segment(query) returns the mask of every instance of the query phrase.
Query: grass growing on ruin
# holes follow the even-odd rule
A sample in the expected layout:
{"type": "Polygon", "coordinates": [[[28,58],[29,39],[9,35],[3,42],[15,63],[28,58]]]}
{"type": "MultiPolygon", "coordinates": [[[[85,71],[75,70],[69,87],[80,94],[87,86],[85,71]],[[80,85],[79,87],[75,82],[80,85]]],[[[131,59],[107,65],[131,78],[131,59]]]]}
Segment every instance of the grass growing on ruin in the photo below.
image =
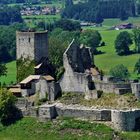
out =
{"type": "Polygon", "coordinates": [[[60,100],[60,102],[68,105],[71,104],[75,105],[76,104],[83,105],[88,107],[105,108],[110,109],[108,108],[119,109],[127,109],[136,108],[140,108],[140,101],[136,99],[137,98],[133,95],[132,94],[118,95],[111,93],[103,93],[99,99],[87,100],[84,99],[84,95],[81,95],[77,93],[78,94],[74,93],[65,93],[60,100]]]}
{"type": "Polygon", "coordinates": [[[58,119],[52,122],[53,121],[48,121],[45,123],[38,122],[35,118],[25,118],[21,120],[10,126],[6,127],[0,126],[0,140],[45,140],[82,140],[86,139],[91,140],[99,140],[97,139],[107,140],[112,139],[112,135],[113,131],[112,129],[108,127],[103,124],[92,123],[84,121],[76,120],[68,118],[60,119],[58,119]]]}
{"type": "Polygon", "coordinates": [[[3,83],[10,84],[12,82],[16,83],[14,82],[16,82],[16,61],[11,61],[13,62],[10,62],[6,64],[7,70],[7,76],[2,76],[0,77],[0,81],[3,85],[3,83]]]}

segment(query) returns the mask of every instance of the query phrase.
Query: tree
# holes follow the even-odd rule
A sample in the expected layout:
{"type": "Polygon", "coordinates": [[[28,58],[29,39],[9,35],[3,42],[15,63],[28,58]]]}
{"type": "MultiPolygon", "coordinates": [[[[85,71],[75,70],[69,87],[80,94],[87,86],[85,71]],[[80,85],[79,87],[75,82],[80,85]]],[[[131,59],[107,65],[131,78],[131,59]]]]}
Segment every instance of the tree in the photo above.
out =
{"type": "Polygon", "coordinates": [[[1,62],[5,62],[13,60],[16,58],[16,33],[15,35],[16,30],[19,30],[24,28],[27,26],[24,24],[15,23],[17,24],[13,24],[9,26],[0,26],[0,60],[1,62]]]}
{"type": "Polygon", "coordinates": [[[136,52],[139,53],[140,53],[140,28],[138,29],[134,29],[133,31],[133,35],[136,47],[136,52]]]}
{"type": "Polygon", "coordinates": [[[134,70],[134,72],[137,72],[135,73],[140,74],[140,60],[139,58],[135,65],[134,70]]]}
{"type": "Polygon", "coordinates": [[[15,106],[16,98],[13,94],[5,89],[2,90],[1,88],[0,93],[0,119],[1,123],[6,124],[13,122],[17,113],[17,110],[15,106]]]}
{"type": "Polygon", "coordinates": [[[99,45],[102,39],[102,38],[99,32],[94,30],[86,30],[82,31],[80,38],[81,43],[82,43],[87,46],[92,48],[93,52],[95,53],[98,51],[96,49],[99,45]]]}
{"type": "Polygon", "coordinates": [[[52,31],[49,37],[49,59],[53,65],[56,69],[56,75],[57,81],[60,77],[60,76],[64,70],[63,67],[63,54],[71,41],[72,41],[74,37],[75,39],[80,36],[80,32],[78,31],[65,31],[59,28],[56,28],[56,29],[52,31]]]}
{"type": "Polygon", "coordinates": [[[101,23],[102,22],[104,18],[120,18],[123,20],[127,19],[130,16],[134,16],[136,15],[135,6],[135,0],[88,0],[84,2],[80,1],[79,3],[75,4],[70,4],[70,1],[72,0],[67,0],[69,3],[68,5],[67,3],[62,13],[62,17],[67,18],[77,19],[83,21],[94,22],[101,23]]]}
{"type": "Polygon", "coordinates": [[[74,5],[73,4],[73,0],[65,0],[65,7],[70,6],[74,5]]]}
{"type": "Polygon", "coordinates": [[[16,22],[21,23],[23,22],[23,20],[21,16],[20,9],[20,8],[16,6],[12,7],[8,6],[1,6],[0,9],[0,25],[9,25],[16,22]]]}
{"type": "Polygon", "coordinates": [[[115,41],[115,48],[118,55],[125,55],[129,54],[130,50],[129,52],[129,46],[133,43],[130,35],[127,31],[124,31],[120,33],[117,37],[115,41]]]}
{"type": "Polygon", "coordinates": [[[109,73],[111,74],[109,75],[115,76],[113,77],[124,79],[128,79],[130,75],[128,70],[127,67],[126,67],[122,64],[118,65],[117,65],[111,69],[109,73]]]}
{"type": "Polygon", "coordinates": [[[55,26],[58,28],[62,28],[64,30],[70,31],[81,30],[81,26],[79,22],[78,21],[74,21],[66,19],[61,19],[55,23],[55,26]]]}
{"type": "Polygon", "coordinates": [[[7,69],[5,64],[0,63],[0,76],[3,76],[7,74],[7,69]]]}

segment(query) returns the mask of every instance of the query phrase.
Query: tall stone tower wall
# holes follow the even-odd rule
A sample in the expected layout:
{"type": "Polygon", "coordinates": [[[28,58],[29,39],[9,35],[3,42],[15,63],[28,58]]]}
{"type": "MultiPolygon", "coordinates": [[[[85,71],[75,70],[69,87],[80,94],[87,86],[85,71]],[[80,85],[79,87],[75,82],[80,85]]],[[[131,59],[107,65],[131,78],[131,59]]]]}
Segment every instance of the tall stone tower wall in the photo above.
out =
{"type": "Polygon", "coordinates": [[[39,60],[43,57],[48,57],[48,33],[46,32],[39,32],[35,33],[34,41],[35,45],[35,49],[34,50],[35,54],[35,58],[34,58],[36,62],[41,61],[39,60]]]}
{"type": "Polygon", "coordinates": [[[34,58],[34,43],[35,45],[34,40],[34,32],[16,32],[16,46],[17,44],[16,51],[16,55],[17,59],[20,59],[21,57],[23,58],[27,58],[29,57],[32,61],[34,58]]]}
{"type": "Polygon", "coordinates": [[[17,46],[16,49],[17,59],[20,59],[22,56],[23,60],[25,58],[29,58],[31,60],[35,60],[36,63],[38,63],[42,57],[48,57],[48,40],[47,33],[48,35],[47,31],[42,31],[44,32],[16,32],[16,42],[17,46]]]}

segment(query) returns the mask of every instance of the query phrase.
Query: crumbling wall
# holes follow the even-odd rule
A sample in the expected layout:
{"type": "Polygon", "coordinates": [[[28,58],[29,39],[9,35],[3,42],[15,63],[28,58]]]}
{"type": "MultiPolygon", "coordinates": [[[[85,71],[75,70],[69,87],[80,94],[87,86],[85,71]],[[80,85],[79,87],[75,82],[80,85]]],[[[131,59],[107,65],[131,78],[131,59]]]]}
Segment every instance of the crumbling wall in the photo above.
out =
{"type": "Polygon", "coordinates": [[[95,86],[97,90],[100,90],[104,92],[105,93],[115,93],[117,88],[121,88],[126,89],[124,88],[129,89],[130,89],[131,92],[131,85],[128,83],[129,84],[125,83],[111,83],[99,82],[95,82],[95,86]]]}
{"type": "Polygon", "coordinates": [[[75,43],[73,41],[69,46],[68,48],[63,55],[63,64],[65,69],[65,73],[64,74],[60,80],[60,86],[63,92],[76,92],[85,93],[85,92],[87,89],[87,85],[88,83],[85,72],[86,68],[88,68],[90,67],[92,63],[91,62],[92,61],[90,55],[90,54],[86,49],[85,52],[83,48],[83,50],[79,50],[81,49],[73,44],[75,43]],[[83,59],[80,57],[80,55],[86,58],[83,59]],[[87,60],[84,59],[88,58],[87,59],[87,60]],[[86,63],[87,65],[84,64],[86,63]],[[87,62],[88,60],[89,62],[87,62]]]}
{"type": "Polygon", "coordinates": [[[140,83],[133,83],[131,84],[132,92],[138,99],[140,99],[140,83]]]}
{"type": "Polygon", "coordinates": [[[66,105],[68,106],[61,104],[57,104],[56,107],[56,111],[58,115],[58,116],[67,117],[72,117],[76,118],[87,119],[101,121],[110,121],[111,119],[111,111],[106,109],[93,109],[86,107],[79,106],[79,107],[72,105],[66,105]]]}
{"type": "Polygon", "coordinates": [[[111,113],[111,118],[114,128],[118,129],[116,130],[127,131],[132,131],[135,127],[135,111],[126,111],[116,110],[112,110],[111,113]]]}
{"type": "Polygon", "coordinates": [[[29,104],[27,106],[27,102],[26,102],[22,100],[16,105],[21,109],[23,116],[27,116],[40,117],[38,118],[42,121],[46,121],[48,119],[52,119],[58,117],[56,116],[65,117],[70,117],[83,119],[87,119],[97,121],[110,121],[112,122],[112,126],[117,130],[122,131],[131,131],[136,130],[137,122],[137,121],[135,120],[140,119],[140,109],[126,110],[119,110],[103,109],[99,109],[93,108],[77,105],[65,105],[60,103],[50,104],[45,104],[38,107],[34,107],[29,104]]]}

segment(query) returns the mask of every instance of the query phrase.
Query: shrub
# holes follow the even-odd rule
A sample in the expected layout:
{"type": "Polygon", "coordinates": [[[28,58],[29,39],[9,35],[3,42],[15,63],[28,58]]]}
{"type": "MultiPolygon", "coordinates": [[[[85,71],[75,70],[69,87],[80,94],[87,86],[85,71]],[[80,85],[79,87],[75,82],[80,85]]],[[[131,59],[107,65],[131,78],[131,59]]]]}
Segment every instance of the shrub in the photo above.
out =
{"type": "Polygon", "coordinates": [[[15,121],[19,116],[19,112],[15,105],[16,101],[16,97],[10,92],[5,89],[1,89],[0,92],[0,120],[2,124],[6,125],[11,123],[15,121]]]}
{"type": "Polygon", "coordinates": [[[115,76],[113,77],[124,79],[128,79],[130,75],[128,70],[127,67],[126,67],[122,64],[118,65],[117,65],[110,70],[110,75],[115,76]]]}

